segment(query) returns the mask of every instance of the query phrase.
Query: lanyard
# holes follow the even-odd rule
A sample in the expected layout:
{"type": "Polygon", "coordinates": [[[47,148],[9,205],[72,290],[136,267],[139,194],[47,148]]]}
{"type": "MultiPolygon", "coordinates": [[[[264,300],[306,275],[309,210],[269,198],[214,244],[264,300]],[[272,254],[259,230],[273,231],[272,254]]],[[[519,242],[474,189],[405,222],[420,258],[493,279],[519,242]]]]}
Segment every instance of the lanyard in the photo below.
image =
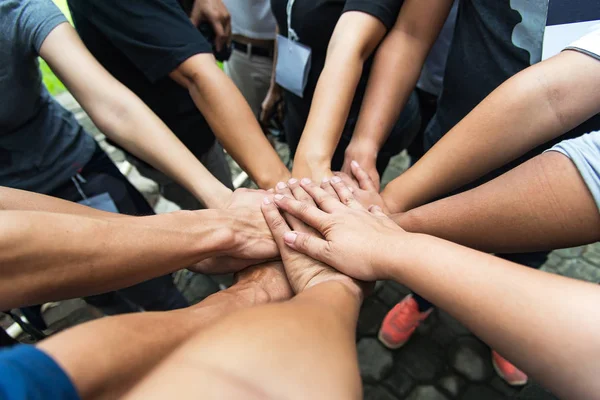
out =
{"type": "Polygon", "coordinates": [[[299,39],[298,35],[296,33],[293,29],[291,25],[292,17],[292,10],[295,0],[288,0],[287,6],[286,8],[287,18],[288,34],[288,38],[293,41],[298,41],[299,39]]]}

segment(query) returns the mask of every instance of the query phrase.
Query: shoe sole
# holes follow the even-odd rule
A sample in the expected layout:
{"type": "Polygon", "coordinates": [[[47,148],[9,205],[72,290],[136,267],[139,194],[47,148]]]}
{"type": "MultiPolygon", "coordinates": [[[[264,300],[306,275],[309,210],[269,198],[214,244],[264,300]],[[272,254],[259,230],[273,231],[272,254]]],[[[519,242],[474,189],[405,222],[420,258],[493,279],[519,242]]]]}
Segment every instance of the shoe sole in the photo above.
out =
{"type": "Polygon", "coordinates": [[[507,380],[505,376],[497,365],[495,361],[492,359],[492,363],[493,367],[496,372],[508,385],[513,386],[523,386],[528,383],[528,378],[524,379],[525,380],[516,381],[510,382],[512,381],[507,380]]]}
{"type": "Polygon", "coordinates": [[[385,347],[389,349],[394,350],[398,349],[404,346],[408,341],[409,340],[406,340],[400,343],[396,344],[392,344],[386,341],[381,331],[378,334],[378,339],[385,347]]]}

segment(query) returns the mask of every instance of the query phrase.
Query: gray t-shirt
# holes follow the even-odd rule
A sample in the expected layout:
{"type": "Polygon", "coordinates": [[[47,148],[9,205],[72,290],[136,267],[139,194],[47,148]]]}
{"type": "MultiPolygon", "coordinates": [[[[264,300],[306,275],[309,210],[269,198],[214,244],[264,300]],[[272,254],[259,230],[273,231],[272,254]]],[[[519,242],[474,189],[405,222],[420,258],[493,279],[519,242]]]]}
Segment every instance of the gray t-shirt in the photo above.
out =
{"type": "Polygon", "coordinates": [[[51,97],[42,83],[37,57],[43,42],[53,29],[67,20],[51,0],[1,0],[0,5],[0,185],[43,193],[48,193],[67,181],[90,160],[96,145],[94,141],[77,122],[73,115],[62,107],[51,97]]]}

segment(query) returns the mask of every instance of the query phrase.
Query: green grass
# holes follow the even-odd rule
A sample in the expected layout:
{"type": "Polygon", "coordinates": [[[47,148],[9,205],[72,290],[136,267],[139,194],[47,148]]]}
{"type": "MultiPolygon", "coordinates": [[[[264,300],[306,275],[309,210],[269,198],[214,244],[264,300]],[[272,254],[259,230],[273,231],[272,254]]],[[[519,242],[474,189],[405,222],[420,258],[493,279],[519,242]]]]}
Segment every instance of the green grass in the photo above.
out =
{"type": "MultiPolygon", "coordinates": [[[[66,89],[62,83],[55,75],[47,64],[44,60],[40,59],[40,68],[42,72],[43,81],[46,86],[51,94],[54,95],[58,94],[66,90],[66,89]]],[[[57,5],[71,22],[71,16],[68,9],[67,4],[67,0],[54,0],[55,4],[57,5]]]]}

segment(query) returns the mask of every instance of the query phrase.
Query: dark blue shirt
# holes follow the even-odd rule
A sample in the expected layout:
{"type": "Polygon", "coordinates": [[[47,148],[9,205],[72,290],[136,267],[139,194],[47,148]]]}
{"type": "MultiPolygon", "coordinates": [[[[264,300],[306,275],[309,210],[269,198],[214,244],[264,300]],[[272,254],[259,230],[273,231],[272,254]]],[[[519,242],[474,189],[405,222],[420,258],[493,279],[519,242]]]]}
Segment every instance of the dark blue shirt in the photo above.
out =
{"type": "Polygon", "coordinates": [[[42,399],[65,400],[76,400],[80,398],[74,386],[66,374],[53,359],[40,350],[33,346],[25,345],[19,345],[12,348],[0,351],[0,400],[33,400],[42,399]]]}

